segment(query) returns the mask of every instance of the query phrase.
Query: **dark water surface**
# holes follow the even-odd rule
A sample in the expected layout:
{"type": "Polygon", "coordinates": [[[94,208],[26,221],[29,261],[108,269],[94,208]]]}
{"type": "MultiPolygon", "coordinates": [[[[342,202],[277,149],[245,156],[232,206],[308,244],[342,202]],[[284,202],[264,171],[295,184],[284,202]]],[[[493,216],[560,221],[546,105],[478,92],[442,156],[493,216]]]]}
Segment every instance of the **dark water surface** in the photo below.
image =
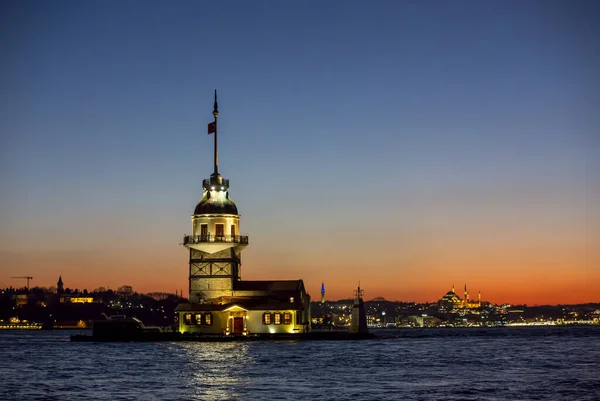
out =
{"type": "Polygon", "coordinates": [[[349,400],[600,400],[600,327],[578,327],[469,329],[411,329],[374,331],[380,337],[376,340],[318,342],[280,341],[237,343],[74,343],[68,342],[70,331],[40,331],[0,332],[0,400],[256,400],[304,399],[321,400],[335,399],[349,400]]]}

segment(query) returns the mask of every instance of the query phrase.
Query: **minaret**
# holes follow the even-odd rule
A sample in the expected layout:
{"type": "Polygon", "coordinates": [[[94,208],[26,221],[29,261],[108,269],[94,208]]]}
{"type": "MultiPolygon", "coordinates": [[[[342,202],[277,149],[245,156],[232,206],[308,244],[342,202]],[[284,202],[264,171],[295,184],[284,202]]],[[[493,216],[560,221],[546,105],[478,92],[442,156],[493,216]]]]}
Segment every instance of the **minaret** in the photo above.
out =
{"type": "Polygon", "coordinates": [[[465,282],[464,289],[464,308],[467,308],[468,306],[468,297],[467,286],[465,282]]]}
{"type": "Polygon", "coordinates": [[[481,307],[481,293],[479,289],[478,294],[478,306],[481,307]]]}
{"type": "Polygon", "coordinates": [[[322,281],[321,294],[321,303],[322,305],[325,301],[325,289],[324,284],[322,281]]]}
{"type": "Polygon", "coordinates": [[[60,275],[57,284],[57,294],[60,295],[64,292],[64,288],[62,279],[62,275],[61,277],[60,275]]]}
{"type": "Polygon", "coordinates": [[[248,244],[248,236],[240,236],[239,221],[240,217],[236,206],[229,196],[229,180],[222,178],[218,170],[217,120],[219,115],[216,90],[215,89],[213,115],[214,121],[208,124],[208,134],[214,134],[214,169],[209,179],[204,179],[202,183],[203,189],[203,194],[191,217],[192,223],[192,234],[184,236],[183,245],[189,249],[189,302],[202,302],[224,296],[233,296],[235,282],[241,280],[241,252],[248,244]]]}

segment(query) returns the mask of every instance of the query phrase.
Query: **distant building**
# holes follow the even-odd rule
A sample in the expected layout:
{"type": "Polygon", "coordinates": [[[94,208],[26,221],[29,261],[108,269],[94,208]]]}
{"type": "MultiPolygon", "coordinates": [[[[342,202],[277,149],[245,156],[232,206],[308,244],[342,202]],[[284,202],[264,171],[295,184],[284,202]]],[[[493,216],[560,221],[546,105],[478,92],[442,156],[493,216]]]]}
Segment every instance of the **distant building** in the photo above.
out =
{"type": "Polygon", "coordinates": [[[60,298],[60,303],[90,303],[101,302],[99,301],[95,301],[94,297],[72,295],[66,294],[68,295],[61,295],[60,298]]]}
{"type": "Polygon", "coordinates": [[[468,293],[466,283],[464,289],[464,298],[462,299],[455,293],[454,284],[451,290],[446,293],[438,302],[441,309],[449,310],[460,309],[476,309],[481,307],[481,293],[479,292],[477,300],[471,300],[468,293]]]}
{"type": "Polygon", "coordinates": [[[302,280],[242,281],[241,266],[241,252],[249,244],[248,236],[240,235],[240,216],[236,205],[229,195],[229,180],[222,177],[218,170],[217,129],[218,105],[215,91],[214,114],[215,120],[209,125],[208,134],[214,134],[214,171],[210,178],[203,180],[203,195],[196,207],[192,216],[192,234],[184,237],[183,244],[189,251],[189,303],[179,305],[176,310],[178,314],[180,331],[186,333],[240,334],[257,333],[303,333],[310,329],[310,296],[307,294],[302,280]]]}
{"type": "Polygon", "coordinates": [[[12,295],[12,297],[15,301],[15,305],[18,306],[20,306],[27,305],[29,301],[29,294],[14,294],[16,295],[12,295]]]}
{"type": "Polygon", "coordinates": [[[93,297],[87,295],[83,295],[79,293],[65,293],[63,280],[60,275],[57,284],[57,294],[52,294],[52,298],[57,297],[60,303],[73,303],[77,304],[92,303],[101,303],[101,300],[97,299],[93,297]]]}
{"type": "Polygon", "coordinates": [[[60,275],[57,284],[57,294],[61,295],[62,294],[64,293],[64,287],[62,279],[62,275],[61,277],[60,275]]]}

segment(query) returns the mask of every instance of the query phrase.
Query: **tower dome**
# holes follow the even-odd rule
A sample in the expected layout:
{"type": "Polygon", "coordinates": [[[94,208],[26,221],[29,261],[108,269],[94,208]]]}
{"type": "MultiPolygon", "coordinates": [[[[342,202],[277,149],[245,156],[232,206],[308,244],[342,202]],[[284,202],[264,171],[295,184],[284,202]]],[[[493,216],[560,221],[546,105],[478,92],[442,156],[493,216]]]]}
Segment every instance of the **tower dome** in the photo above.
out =
{"type": "Polygon", "coordinates": [[[194,215],[215,214],[230,214],[237,215],[238,211],[236,205],[229,197],[228,191],[216,190],[207,190],[203,195],[201,199],[195,208],[194,215]]]}

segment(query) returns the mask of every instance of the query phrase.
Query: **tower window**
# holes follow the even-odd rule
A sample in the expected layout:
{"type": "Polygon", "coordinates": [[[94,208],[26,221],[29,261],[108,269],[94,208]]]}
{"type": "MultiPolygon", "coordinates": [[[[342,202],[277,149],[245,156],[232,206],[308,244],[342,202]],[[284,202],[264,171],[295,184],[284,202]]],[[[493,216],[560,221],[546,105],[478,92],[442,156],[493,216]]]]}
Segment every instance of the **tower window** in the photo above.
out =
{"type": "Polygon", "coordinates": [[[185,313],[184,316],[184,323],[187,325],[191,325],[192,323],[192,314],[190,313],[185,313]]]}
{"type": "Polygon", "coordinates": [[[208,234],[208,225],[206,224],[201,224],[201,228],[200,233],[201,237],[205,238],[208,234]]]}
{"type": "Polygon", "coordinates": [[[210,313],[208,313],[204,315],[204,324],[209,325],[213,324],[212,323],[212,314],[210,313]]]}
{"type": "Polygon", "coordinates": [[[201,325],[202,323],[202,315],[198,313],[198,314],[195,315],[195,324],[197,325],[201,325]]]}
{"type": "Polygon", "coordinates": [[[233,237],[237,236],[236,235],[235,225],[231,225],[231,236],[233,237]]]}
{"type": "Polygon", "coordinates": [[[274,314],[274,324],[276,325],[280,325],[281,323],[281,313],[277,312],[275,313],[274,314]]]}
{"type": "Polygon", "coordinates": [[[222,224],[217,224],[215,225],[216,233],[216,237],[223,237],[224,235],[224,225],[222,224]]]}

